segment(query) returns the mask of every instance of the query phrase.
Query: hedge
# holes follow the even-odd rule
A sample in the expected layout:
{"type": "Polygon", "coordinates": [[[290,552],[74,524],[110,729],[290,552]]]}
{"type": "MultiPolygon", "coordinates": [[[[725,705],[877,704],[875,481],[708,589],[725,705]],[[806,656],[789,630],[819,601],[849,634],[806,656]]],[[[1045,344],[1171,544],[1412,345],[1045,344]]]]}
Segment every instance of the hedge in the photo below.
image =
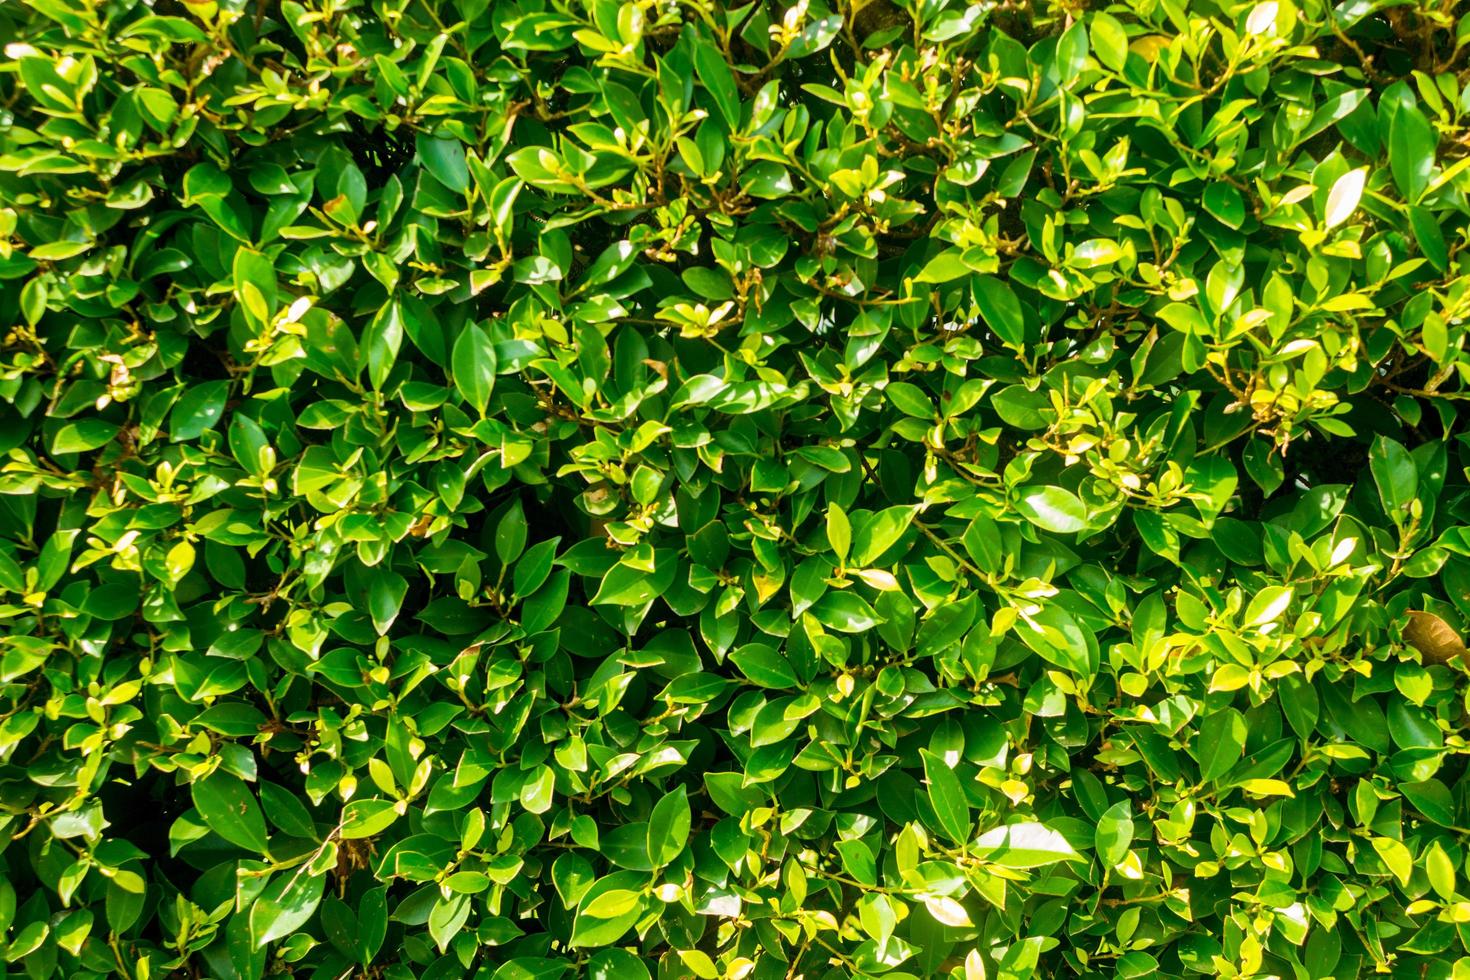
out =
{"type": "Polygon", "coordinates": [[[1111,5],[1064,0],[805,0],[725,6],[716,0],[9,0],[0,10],[0,756],[0,921],[7,977],[662,979],[1470,976],[1470,793],[1465,642],[1470,612],[1466,317],[1470,312],[1470,20],[1449,0],[1147,0],[1111,5]]]}

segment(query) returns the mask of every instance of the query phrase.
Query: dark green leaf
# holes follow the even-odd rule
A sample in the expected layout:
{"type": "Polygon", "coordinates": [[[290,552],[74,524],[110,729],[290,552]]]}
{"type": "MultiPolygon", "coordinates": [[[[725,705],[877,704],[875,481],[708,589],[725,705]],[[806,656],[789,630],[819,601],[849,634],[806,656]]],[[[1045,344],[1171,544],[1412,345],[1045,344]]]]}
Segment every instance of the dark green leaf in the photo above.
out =
{"type": "Polygon", "coordinates": [[[195,806],[209,828],[230,843],[262,854],[267,851],[267,831],[264,818],[254,795],[243,781],[233,774],[217,769],[207,777],[193,781],[190,788],[195,806]]]}

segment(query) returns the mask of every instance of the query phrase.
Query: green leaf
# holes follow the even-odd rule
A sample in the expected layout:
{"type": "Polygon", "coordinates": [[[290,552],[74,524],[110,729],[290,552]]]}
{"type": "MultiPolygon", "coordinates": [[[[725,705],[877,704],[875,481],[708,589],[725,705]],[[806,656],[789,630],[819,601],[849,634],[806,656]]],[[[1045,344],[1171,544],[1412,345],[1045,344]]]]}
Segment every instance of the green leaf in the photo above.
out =
{"type": "Polygon", "coordinates": [[[1202,198],[1202,205],[1204,210],[1231,229],[1239,229],[1244,222],[1246,211],[1244,200],[1239,190],[1231,184],[1220,182],[1211,184],[1205,188],[1202,198]]]}
{"type": "Polygon", "coordinates": [[[524,548],[528,530],[523,510],[518,499],[504,514],[495,529],[495,544],[497,556],[503,565],[508,567],[520,556],[524,548]]]}
{"type": "Polygon", "coordinates": [[[907,506],[895,506],[874,513],[860,524],[854,536],[853,565],[865,567],[876,561],[896,543],[910,527],[915,515],[915,508],[907,506]]]}
{"type": "Polygon", "coordinates": [[[1110,807],[1098,822],[1095,834],[1095,844],[1100,862],[1106,868],[1113,868],[1125,859],[1133,840],[1135,830],[1131,810],[1131,804],[1125,800],[1110,807]]]}
{"type": "Polygon", "coordinates": [[[206,777],[192,781],[190,789],[194,805],[208,827],[225,840],[240,847],[263,854],[267,852],[267,828],[259,806],[252,792],[240,778],[228,772],[218,769],[206,777]]]}
{"type": "Polygon", "coordinates": [[[845,565],[851,542],[851,527],[848,517],[840,505],[834,503],[829,506],[827,513],[826,532],[828,541],[839,563],[845,565]]]}
{"type": "Polygon", "coordinates": [[[1048,485],[1021,488],[1016,497],[1016,508],[1028,521],[1046,531],[1063,534],[1079,532],[1088,528],[1088,521],[1085,507],[1077,496],[1063,487],[1048,485]]]}
{"type": "Polygon", "coordinates": [[[232,191],[232,183],[227,175],[212,163],[200,163],[193,166],[184,174],[182,185],[186,204],[193,200],[208,197],[223,197],[232,191]]]}
{"type": "Polygon", "coordinates": [[[601,891],[585,903],[581,912],[589,919],[613,919],[637,907],[640,903],[640,894],[634,890],[615,890],[601,891]]]}
{"type": "Polygon", "coordinates": [[[593,605],[600,604],[639,606],[660,596],[673,582],[676,565],[672,559],[659,564],[652,573],[623,564],[615,565],[603,578],[601,586],[591,601],[593,605]]]}
{"type": "Polygon", "coordinates": [[[470,175],[463,146],[458,140],[431,137],[421,134],[416,137],[417,156],[425,168],[442,184],[450,190],[463,194],[470,189],[470,175]]]}
{"type": "Polygon", "coordinates": [[[1019,348],[1025,340],[1025,322],[1020,301],[1009,285],[993,276],[984,275],[975,277],[973,288],[975,301],[985,322],[1005,344],[1019,348]]]}
{"type": "Polygon", "coordinates": [[[573,967],[569,963],[544,957],[533,957],[519,956],[501,964],[491,976],[491,980],[560,980],[573,967]]]}
{"type": "Polygon", "coordinates": [[[839,840],[834,846],[844,871],[855,880],[869,886],[877,886],[878,882],[877,868],[872,849],[861,840],[839,840]]]}
{"type": "Polygon", "coordinates": [[[341,822],[340,837],[348,840],[374,837],[383,832],[395,822],[400,814],[394,801],[381,799],[364,799],[349,802],[343,809],[341,822]]]}
{"type": "Polygon", "coordinates": [[[924,267],[915,278],[915,282],[937,284],[941,284],[972,275],[973,269],[963,260],[961,250],[951,249],[940,253],[927,262],[924,267]]]}
{"type": "Polygon", "coordinates": [[[1401,841],[1375,835],[1371,841],[1374,851],[1405,888],[1409,885],[1414,868],[1413,855],[1401,841]]]}
{"type": "Polygon", "coordinates": [[[1086,62],[1089,49],[1087,31],[1082,21],[1078,20],[1065,30],[1057,41],[1056,52],[1056,67],[1059,78],[1063,84],[1071,83],[1082,70],[1086,62]]]}
{"type": "Polygon", "coordinates": [[[1076,852],[1061,834],[1039,823],[1019,823],[995,828],[980,835],[973,844],[972,853],[976,856],[1007,868],[1026,869],[1041,867],[1077,857],[1076,852]]]}
{"type": "Polygon", "coordinates": [[[891,382],[885,390],[888,399],[903,413],[915,418],[932,419],[936,417],[936,410],[930,399],[918,386],[905,382],[891,382]]]}
{"type": "Polygon", "coordinates": [[[320,907],[323,930],[331,944],[355,961],[360,959],[360,952],[358,948],[356,916],[345,902],[334,896],[328,895],[320,907]]]}
{"type": "Polygon", "coordinates": [[[87,452],[101,448],[113,440],[121,429],[119,425],[94,419],[84,419],[62,425],[51,440],[50,453],[61,454],[87,452]]]}
{"type": "Polygon", "coordinates": [[[969,806],[953,766],[926,750],[921,750],[925,779],[928,785],[928,798],[943,831],[954,843],[962,845],[969,841],[971,827],[969,806]]]}
{"type": "Polygon", "coordinates": [[[811,614],[826,627],[845,633],[863,633],[875,627],[880,621],[878,614],[862,597],[850,591],[828,591],[811,606],[811,614]]]}
{"type": "Polygon", "coordinates": [[[1408,203],[1417,204],[1429,182],[1435,159],[1438,141],[1430,124],[1423,114],[1413,104],[1400,104],[1390,117],[1388,131],[1389,164],[1395,184],[1408,203]]]}
{"type": "Polygon", "coordinates": [[[759,686],[778,690],[796,688],[799,684],[797,676],[790,664],[775,648],[765,644],[750,643],[730,654],[730,660],[746,677],[759,686]]]}
{"type": "Polygon", "coordinates": [[[1288,586],[1268,586],[1255,594],[1243,614],[1243,624],[1248,627],[1259,627],[1278,621],[1289,607],[1294,595],[1294,590],[1288,586]]]}
{"type": "Polygon", "coordinates": [[[1048,603],[1018,622],[1015,628],[1024,643],[1048,662],[1079,675],[1093,674],[1092,648],[1082,627],[1072,615],[1056,603],[1048,603]]]}
{"type": "MultiPolygon", "coordinates": [[[[284,787],[270,781],[262,781],[259,785],[260,800],[264,814],[269,822],[288,835],[305,839],[315,839],[317,835],[316,824],[306,807],[284,787]]],[[[257,733],[260,729],[260,723],[253,727],[257,733]]],[[[265,721],[262,714],[261,723],[265,721]]]]}
{"type": "Polygon", "coordinates": [[[27,281],[22,288],[20,296],[20,305],[23,315],[30,326],[34,328],[46,312],[48,292],[44,280],[36,277],[27,281]]]}
{"type": "Polygon", "coordinates": [[[484,417],[494,388],[497,365],[497,357],[494,343],[484,329],[474,323],[466,325],[455,342],[451,358],[453,377],[456,388],[480,417],[484,417]]]}
{"type": "Polygon", "coordinates": [[[174,443],[196,439],[206,431],[213,429],[222,418],[230,390],[230,381],[217,381],[198,385],[186,390],[175,404],[170,417],[170,438],[174,443]]]}
{"type": "Polygon", "coordinates": [[[368,606],[375,630],[381,636],[388,632],[400,613],[408,588],[408,583],[402,576],[390,570],[380,567],[372,571],[368,593],[368,606]]]}
{"type": "Polygon", "coordinates": [[[650,972],[644,961],[625,949],[602,949],[587,962],[586,975],[590,980],[650,980],[650,972]]]}
{"type": "Polygon", "coordinates": [[[836,571],[827,559],[814,556],[804,560],[796,568],[791,577],[790,588],[792,603],[792,615],[795,619],[812,606],[828,590],[827,579],[836,571]]]}
{"type": "Polygon", "coordinates": [[[610,283],[632,266],[638,257],[638,250],[629,242],[625,240],[614,243],[604,250],[584,272],[579,289],[594,286],[604,285],[610,283]]]}
{"type": "Polygon", "coordinates": [[[251,316],[256,324],[262,327],[268,322],[275,309],[277,297],[277,277],[273,262],[267,255],[249,248],[240,248],[235,254],[232,271],[235,291],[243,307],[251,316]]]}
{"type": "Polygon", "coordinates": [[[555,772],[548,766],[543,766],[526,779],[522,784],[519,796],[521,802],[525,809],[534,814],[541,814],[550,809],[554,798],[555,780],[555,772]]]}
{"type": "Polygon", "coordinates": [[[552,866],[552,880],[559,896],[568,908],[574,908],[578,906],[582,897],[595,881],[595,874],[590,863],[577,853],[567,852],[558,857],[552,866]]]}
{"type": "Polygon", "coordinates": [[[1404,511],[1416,497],[1418,490],[1418,474],[1413,459],[1404,447],[1395,441],[1381,435],[1375,438],[1368,455],[1369,465],[1384,511],[1396,522],[1405,521],[1404,511]]]}
{"type": "Polygon", "coordinates": [[[1210,782],[1218,779],[1231,769],[1242,756],[1247,734],[1245,718],[1233,708],[1225,707],[1205,716],[1200,726],[1195,752],[1200,765],[1202,781],[1210,782]]]}
{"type": "Polygon", "coordinates": [[[1031,391],[1021,385],[1011,385],[999,391],[989,399],[989,403],[1005,423],[1024,430],[1040,430],[1048,428],[1050,411],[1050,400],[1043,391],[1031,391]]]}
{"type": "Polygon", "coordinates": [[[956,928],[964,928],[973,926],[969,913],[963,905],[954,899],[943,896],[926,896],[924,900],[925,907],[933,918],[942,924],[956,928]]]}
{"type": "Polygon", "coordinates": [[[320,902],[325,888],[326,875],[313,875],[306,864],[291,870],[277,873],[249,909],[249,923],[252,946],[258,949],[295,932],[310,921],[320,902]]]}
{"type": "MultiPolygon", "coordinates": [[[[559,538],[554,538],[539,542],[524,550],[516,561],[513,577],[513,589],[516,595],[522,597],[531,595],[545,582],[552,569],[559,538]]],[[[520,534],[525,535],[524,513],[520,512],[522,530],[520,534]]],[[[501,537],[497,532],[497,548],[501,537]]]]}
{"type": "Polygon", "coordinates": [[[793,193],[793,186],[788,169],[769,161],[758,161],[746,169],[741,176],[741,188],[754,197],[775,200],[793,193]]]}
{"type": "Polygon", "coordinates": [[[459,894],[448,897],[441,897],[430,910],[427,922],[429,935],[441,953],[446,952],[450,944],[463,928],[467,921],[471,903],[468,895],[459,894]]]}
{"type": "Polygon", "coordinates": [[[1470,387],[1464,3],[1065,5],[947,3],[264,5],[31,2],[6,6],[0,70],[0,615],[0,833],[17,839],[0,878],[0,932],[13,975],[438,978],[907,977],[1394,975],[1470,980],[1462,958],[1463,676],[1470,667],[1470,447],[1461,418],[1470,387]]]}
{"type": "Polygon", "coordinates": [[[1328,195],[1323,217],[1325,227],[1331,229],[1345,222],[1355,211],[1362,196],[1368,172],[1362,168],[1347,172],[1335,182],[1328,195]]]}
{"type": "Polygon", "coordinates": [[[1424,856],[1426,874],[1432,887],[1441,898],[1447,901],[1454,900],[1457,893],[1457,867],[1437,840],[1430,845],[1424,856]]]}
{"type": "Polygon", "coordinates": [[[1003,542],[999,527],[995,520],[986,514],[978,514],[970,523],[962,538],[962,543],[966,552],[981,571],[993,574],[1001,572],[1005,558],[1003,542]]]}
{"type": "MultiPolygon", "coordinates": [[[[1434,214],[1428,208],[1418,206],[1409,208],[1410,227],[1423,255],[1437,271],[1443,272],[1447,270],[1449,258],[1448,245],[1444,236],[1444,231],[1434,214]]],[[[1431,348],[1429,352],[1438,360],[1443,360],[1443,353],[1437,353],[1431,348]]],[[[1426,337],[1426,347],[1430,347],[1426,337]]],[[[1432,321],[1426,323],[1427,329],[1432,321]]]]}
{"type": "Polygon", "coordinates": [[[696,72],[700,81],[712,95],[720,115],[731,133],[739,130],[741,121],[741,111],[739,94],[733,74],[725,59],[714,45],[706,41],[698,41],[693,46],[693,59],[696,72]]]}
{"type": "Polygon", "coordinates": [[[1114,71],[1121,71],[1127,60],[1128,52],[1128,38],[1123,25],[1115,18],[1105,12],[1098,12],[1092,15],[1090,26],[1091,47],[1100,62],[1114,71]]]}
{"type": "Polygon", "coordinates": [[[176,581],[184,576],[193,568],[196,556],[196,551],[193,546],[186,541],[179,541],[171,547],[165,556],[164,567],[169,576],[170,580],[176,581]]]}
{"type": "Polygon", "coordinates": [[[376,390],[381,390],[396,361],[401,346],[403,334],[403,323],[400,305],[396,300],[384,304],[365,333],[362,347],[371,385],[376,390]]]}
{"type": "Polygon", "coordinates": [[[641,914],[644,903],[642,891],[647,876],[638,872],[624,871],[614,873],[598,880],[586,893],[574,919],[570,945],[581,948],[610,946],[625,934],[641,914]]]}
{"type": "MultiPolygon", "coordinates": [[[[1450,790],[1441,782],[1435,778],[1422,781],[1400,783],[1399,789],[1414,808],[1435,823],[1447,827],[1455,826],[1457,808],[1450,790]]],[[[1422,744],[1426,746],[1433,744],[1430,740],[1422,740],[1422,744]]]]}
{"type": "Polygon", "coordinates": [[[685,786],[681,785],[665,795],[653,809],[648,821],[648,853],[658,865],[662,866],[674,860],[684,849],[688,841],[691,824],[691,810],[685,786]]]}

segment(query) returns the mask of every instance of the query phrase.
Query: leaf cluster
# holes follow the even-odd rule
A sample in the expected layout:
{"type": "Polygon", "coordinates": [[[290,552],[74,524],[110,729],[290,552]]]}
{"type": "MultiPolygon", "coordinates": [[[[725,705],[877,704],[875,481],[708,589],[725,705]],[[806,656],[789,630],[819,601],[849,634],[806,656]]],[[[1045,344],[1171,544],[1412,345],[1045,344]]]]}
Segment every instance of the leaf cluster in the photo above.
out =
{"type": "Polygon", "coordinates": [[[1467,624],[1470,620],[1470,453],[1460,411],[1470,390],[1470,16],[1432,0],[1139,0],[1135,3],[767,0],[13,0],[0,4],[0,942],[7,977],[676,979],[1470,976],[1467,624]]]}

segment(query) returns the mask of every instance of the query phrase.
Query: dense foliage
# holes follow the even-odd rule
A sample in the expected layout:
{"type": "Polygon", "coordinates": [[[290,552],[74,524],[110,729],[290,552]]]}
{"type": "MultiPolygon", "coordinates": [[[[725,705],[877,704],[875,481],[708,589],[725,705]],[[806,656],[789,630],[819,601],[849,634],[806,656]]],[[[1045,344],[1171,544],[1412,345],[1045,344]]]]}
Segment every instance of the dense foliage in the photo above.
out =
{"type": "Polygon", "coordinates": [[[1470,611],[1466,316],[1470,309],[1470,24],[1449,0],[1051,2],[610,0],[3,0],[0,83],[0,943],[10,977],[722,978],[1119,976],[1470,977],[1470,794],[1464,634],[1470,611]]]}

